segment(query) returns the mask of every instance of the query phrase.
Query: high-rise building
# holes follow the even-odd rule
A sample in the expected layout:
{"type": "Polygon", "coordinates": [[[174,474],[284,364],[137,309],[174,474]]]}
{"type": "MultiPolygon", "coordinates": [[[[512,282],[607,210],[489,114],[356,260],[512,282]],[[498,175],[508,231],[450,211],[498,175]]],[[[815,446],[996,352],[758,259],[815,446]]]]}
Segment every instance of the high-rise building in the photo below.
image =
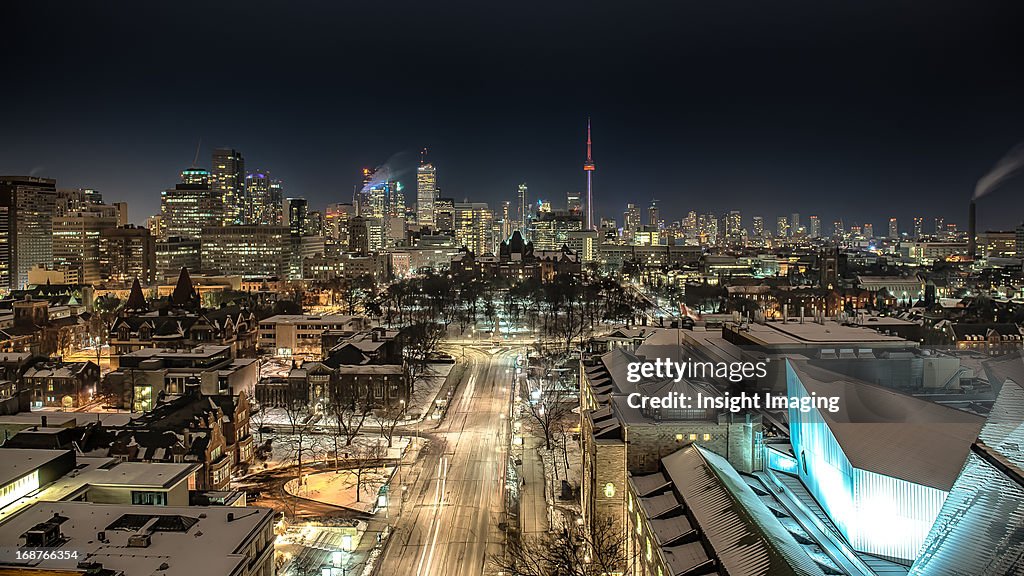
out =
{"type": "Polygon", "coordinates": [[[464,202],[455,204],[455,236],[457,244],[468,249],[477,255],[494,254],[493,215],[486,203],[474,202],[464,202]]]}
{"type": "Polygon", "coordinates": [[[164,280],[177,277],[182,269],[197,270],[201,269],[201,242],[195,238],[169,237],[162,240],[157,241],[155,246],[158,280],[164,280]]]}
{"type": "Polygon", "coordinates": [[[199,168],[190,168],[183,171],[181,175],[182,182],[171,189],[163,190],[161,197],[161,213],[167,237],[199,238],[203,229],[224,224],[224,207],[222,194],[210,187],[210,174],[207,170],[199,168]]]}
{"type": "Polygon", "coordinates": [[[581,194],[578,192],[568,192],[566,196],[566,208],[568,212],[583,216],[583,200],[581,194]]]}
{"type": "Polygon", "coordinates": [[[752,219],[752,232],[755,237],[764,237],[764,220],[762,216],[754,216],[752,219]]]}
{"type": "Polygon", "coordinates": [[[862,233],[865,238],[869,240],[874,238],[873,224],[869,223],[865,223],[862,228],[862,233]]]}
{"type": "Polygon", "coordinates": [[[210,178],[211,187],[221,195],[224,211],[224,224],[241,224],[246,218],[244,205],[246,176],[244,165],[244,160],[240,152],[229,148],[215,148],[212,154],[212,168],[210,178]]]}
{"type": "Polygon", "coordinates": [[[59,215],[66,212],[83,210],[89,206],[103,204],[102,194],[96,190],[79,188],[77,189],[59,189],[56,191],[55,208],[55,215],[59,215]]]}
{"type": "Polygon", "coordinates": [[[83,206],[84,210],[67,211],[52,218],[52,262],[54,266],[67,266],[78,271],[80,281],[85,284],[96,285],[101,281],[101,265],[100,242],[101,234],[106,230],[115,228],[119,225],[116,207],[101,204],[83,206]]]}
{"type": "Polygon", "coordinates": [[[433,164],[426,161],[426,149],[423,149],[420,164],[417,170],[417,225],[434,228],[436,223],[434,204],[437,196],[436,170],[433,164]]]}
{"type": "Polygon", "coordinates": [[[587,176],[587,188],[585,229],[590,230],[594,230],[594,206],[592,190],[592,174],[595,169],[595,165],[592,159],[591,138],[591,130],[590,121],[588,117],[587,128],[587,157],[583,168],[587,176]]]}
{"type": "Polygon", "coordinates": [[[914,239],[920,239],[923,235],[923,217],[914,217],[913,222],[913,235],[914,239]]]}
{"type": "Polygon", "coordinates": [[[282,277],[288,272],[287,255],[291,254],[290,245],[292,233],[291,227],[254,225],[235,225],[204,229],[201,244],[201,261],[203,270],[218,274],[232,274],[255,278],[282,277]]]}
{"type": "Polygon", "coordinates": [[[100,275],[103,281],[123,285],[130,285],[136,278],[144,284],[153,283],[157,278],[155,239],[147,228],[126,225],[121,227],[104,229],[101,233],[99,241],[100,275]]]}
{"type": "Polygon", "coordinates": [[[158,239],[163,238],[165,229],[164,227],[163,216],[160,214],[156,214],[147,218],[146,225],[153,237],[158,239]]]}
{"type": "Polygon", "coordinates": [[[368,254],[370,250],[369,243],[369,229],[366,216],[353,216],[349,222],[349,227],[348,250],[356,254],[364,256],[368,254]]]}
{"type": "Polygon", "coordinates": [[[533,224],[533,242],[535,250],[558,250],[569,241],[570,233],[582,229],[581,215],[559,210],[540,214],[533,224]]]}
{"type": "Polygon", "coordinates": [[[291,235],[300,237],[306,235],[307,229],[308,201],[304,198],[287,198],[285,201],[285,212],[287,216],[288,227],[291,235]]]}
{"type": "Polygon", "coordinates": [[[845,235],[845,228],[842,219],[838,219],[833,222],[833,236],[836,238],[843,238],[845,235]]]}
{"type": "Polygon", "coordinates": [[[800,225],[800,214],[796,212],[792,212],[790,216],[789,221],[789,236],[795,236],[799,233],[800,225]]]}
{"type": "Polygon", "coordinates": [[[435,209],[436,231],[442,234],[455,235],[455,204],[454,199],[439,197],[435,203],[435,209]]]}
{"type": "Polygon", "coordinates": [[[741,211],[733,210],[726,216],[726,235],[730,238],[735,239],[741,237],[743,232],[741,211]]]}
{"type": "Polygon", "coordinates": [[[789,222],[788,217],[784,216],[777,217],[776,236],[780,238],[786,238],[789,234],[789,222]]]}
{"type": "Polygon", "coordinates": [[[809,218],[809,228],[808,232],[810,238],[821,238],[821,221],[818,215],[810,215],[809,218]]]}
{"type": "Polygon", "coordinates": [[[655,229],[659,228],[660,217],[657,200],[652,200],[648,208],[648,225],[655,229]]]}
{"type": "Polygon", "coordinates": [[[899,238],[898,223],[897,218],[892,217],[889,219],[888,232],[888,238],[894,240],[899,238]]]}
{"type": "Polygon", "coordinates": [[[524,182],[518,185],[518,207],[517,218],[519,222],[519,229],[524,235],[529,228],[530,209],[528,197],[528,187],[524,182]]]}
{"type": "Polygon", "coordinates": [[[718,222],[718,218],[713,214],[708,213],[700,216],[698,220],[699,238],[699,242],[704,245],[712,245],[718,243],[718,233],[719,229],[718,222]]]}
{"type": "Polygon", "coordinates": [[[354,206],[349,203],[336,203],[327,205],[325,217],[325,225],[327,236],[342,244],[343,250],[347,244],[348,238],[348,224],[350,220],[354,215],[354,206]]]}
{"type": "Polygon", "coordinates": [[[511,201],[503,201],[502,206],[501,237],[501,241],[510,238],[514,230],[514,226],[511,217],[511,201]]]}
{"type": "Polygon", "coordinates": [[[934,233],[937,239],[942,239],[945,235],[945,224],[944,217],[935,217],[934,222],[934,233]]]}
{"type": "Polygon", "coordinates": [[[263,171],[247,173],[245,188],[246,199],[245,206],[245,222],[249,224],[266,225],[284,225],[283,210],[283,192],[281,182],[272,178],[269,172],[263,171]]]}
{"type": "Polygon", "coordinates": [[[627,240],[631,240],[636,232],[640,229],[641,224],[640,217],[640,211],[637,205],[630,203],[627,206],[623,216],[623,235],[627,240]]]}
{"type": "Polygon", "coordinates": [[[26,176],[0,176],[0,287],[15,289],[26,287],[28,280],[28,271],[35,265],[51,266],[53,262],[53,244],[52,240],[53,220],[57,196],[54,179],[26,176]]]}

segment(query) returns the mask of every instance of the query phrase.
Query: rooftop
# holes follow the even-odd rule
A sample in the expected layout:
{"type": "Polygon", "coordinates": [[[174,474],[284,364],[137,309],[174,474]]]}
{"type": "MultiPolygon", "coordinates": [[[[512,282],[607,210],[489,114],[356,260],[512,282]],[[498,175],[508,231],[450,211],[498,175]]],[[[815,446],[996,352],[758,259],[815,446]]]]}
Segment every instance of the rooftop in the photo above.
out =
{"type": "Polygon", "coordinates": [[[164,576],[194,576],[198,574],[233,574],[247,561],[245,549],[257,531],[271,521],[272,510],[263,508],[131,506],[106,505],[83,502],[39,502],[27,508],[0,526],[0,547],[11,549],[21,546],[21,535],[37,525],[58,517],[67,519],[60,523],[60,532],[66,540],[56,549],[77,551],[80,557],[63,560],[57,559],[36,561],[33,568],[74,570],[84,555],[90,561],[102,564],[104,568],[123,571],[126,575],[157,574],[164,576]],[[143,524],[147,526],[151,537],[147,547],[128,546],[129,538],[137,533],[143,524]],[[104,532],[105,542],[96,539],[99,532],[104,532]]]}
{"type": "Polygon", "coordinates": [[[832,413],[824,410],[820,412],[851,464],[858,468],[946,491],[951,489],[984,422],[983,417],[923,400],[882,387],[851,379],[843,375],[805,364],[790,363],[791,367],[809,394],[839,397],[838,412],[832,413]]]}
{"type": "Polygon", "coordinates": [[[745,324],[742,334],[752,344],[769,347],[798,347],[830,345],[869,345],[873,347],[911,347],[917,344],[896,336],[885,335],[865,327],[842,324],[827,319],[821,324],[808,319],[801,323],[798,319],[791,319],[787,322],[770,321],[763,324],[755,323],[745,324]]]}

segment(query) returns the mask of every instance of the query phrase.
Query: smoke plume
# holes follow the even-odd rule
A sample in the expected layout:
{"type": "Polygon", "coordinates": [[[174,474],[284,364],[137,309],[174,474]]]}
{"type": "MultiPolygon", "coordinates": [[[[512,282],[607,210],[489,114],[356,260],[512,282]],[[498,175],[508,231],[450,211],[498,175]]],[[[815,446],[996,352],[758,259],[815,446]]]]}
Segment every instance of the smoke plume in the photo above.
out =
{"type": "Polygon", "coordinates": [[[976,200],[994,190],[1007,181],[1018,175],[1024,168],[1024,143],[1020,143],[1013,148],[986,174],[977,182],[973,197],[976,200]]]}

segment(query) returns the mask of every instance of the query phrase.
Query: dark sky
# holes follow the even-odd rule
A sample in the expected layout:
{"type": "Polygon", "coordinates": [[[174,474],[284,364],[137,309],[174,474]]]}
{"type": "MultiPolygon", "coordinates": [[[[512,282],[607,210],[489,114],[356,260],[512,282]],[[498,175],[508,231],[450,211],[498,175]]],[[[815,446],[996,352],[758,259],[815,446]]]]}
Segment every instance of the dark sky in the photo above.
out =
{"type": "MultiPolygon", "coordinates": [[[[481,1],[216,2],[104,3],[20,2],[3,5],[0,99],[0,173],[28,173],[56,177],[60,187],[98,187],[109,201],[127,199],[136,222],[159,209],[159,191],[174,184],[202,138],[201,165],[208,165],[210,148],[224,144],[242,150],[249,168],[264,168],[284,180],[287,195],[307,196],[314,206],[350,199],[360,166],[380,164],[396,153],[410,167],[419,147],[429,146],[444,195],[496,203],[514,197],[517,182],[528,182],[532,196],[563,202],[566,191],[582,189],[585,118],[594,117],[597,213],[620,219],[625,202],[660,199],[664,218],[677,219],[687,210],[724,212],[735,208],[767,219],[793,211],[883,226],[887,217],[940,216],[963,225],[973,183],[1024,135],[1024,39],[1020,3],[863,1],[749,2],[676,0],[663,2],[481,1]]],[[[979,204],[980,226],[1011,226],[1022,219],[1024,185],[1019,180],[979,204]]]]}

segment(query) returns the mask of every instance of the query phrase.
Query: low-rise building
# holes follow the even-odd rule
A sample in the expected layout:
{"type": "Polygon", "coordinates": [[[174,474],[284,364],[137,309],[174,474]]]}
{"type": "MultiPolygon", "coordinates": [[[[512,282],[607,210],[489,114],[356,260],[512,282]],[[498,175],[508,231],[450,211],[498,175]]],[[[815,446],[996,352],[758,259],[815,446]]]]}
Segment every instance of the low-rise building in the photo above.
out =
{"type": "Polygon", "coordinates": [[[100,375],[99,366],[92,361],[80,362],[62,362],[58,360],[48,360],[36,364],[25,371],[22,377],[22,388],[31,391],[32,402],[34,407],[57,407],[65,409],[78,408],[90,402],[96,393],[100,375]]]}
{"type": "Polygon", "coordinates": [[[259,332],[258,345],[260,350],[266,353],[284,357],[302,357],[310,359],[320,359],[322,355],[322,334],[327,331],[347,331],[353,333],[369,328],[369,321],[364,317],[343,315],[275,315],[259,322],[259,332]]]}

